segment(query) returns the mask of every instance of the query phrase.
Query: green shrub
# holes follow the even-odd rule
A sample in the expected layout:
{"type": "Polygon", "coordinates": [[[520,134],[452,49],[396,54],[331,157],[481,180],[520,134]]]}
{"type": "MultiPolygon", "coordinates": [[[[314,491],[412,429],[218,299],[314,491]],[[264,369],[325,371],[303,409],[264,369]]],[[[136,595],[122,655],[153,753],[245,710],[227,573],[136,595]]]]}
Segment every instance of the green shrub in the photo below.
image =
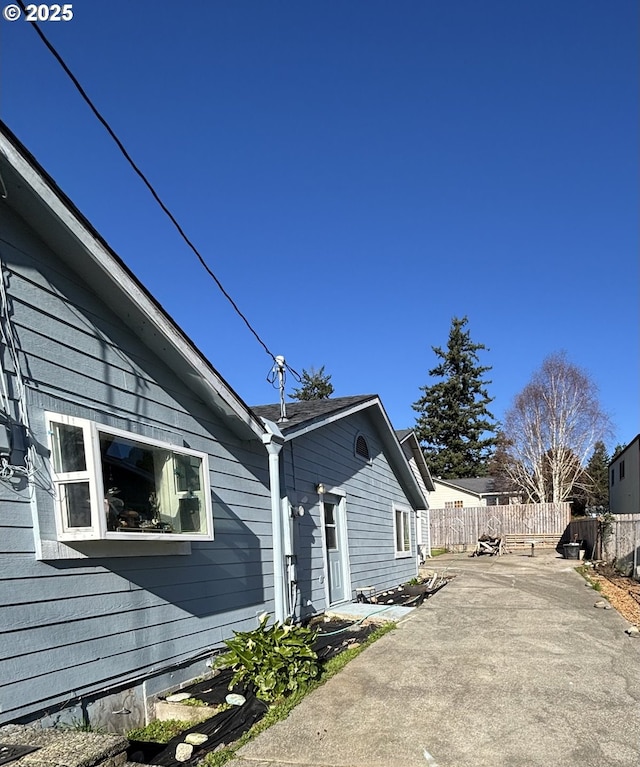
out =
{"type": "Polygon", "coordinates": [[[235,672],[228,689],[232,689],[239,682],[251,682],[256,687],[256,696],[267,702],[272,702],[298,689],[319,676],[319,668],[317,656],[312,646],[316,636],[315,632],[307,628],[289,623],[268,625],[269,616],[265,613],[260,617],[258,628],[248,632],[234,632],[235,637],[224,642],[229,650],[216,661],[215,667],[229,667],[235,672]]]}
{"type": "Polygon", "coordinates": [[[311,680],[289,696],[280,700],[270,707],[264,717],[254,724],[252,728],[241,736],[239,740],[218,751],[208,753],[201,763],[203,767],[221,767],[234,758],[237,751],[256,736],[277,722],[285,719],[305,695],[317,688],[340,671],[347,663],[358,655],[382,636],[395,629],[396,624],[390,622],[382,625],[366,638],[359,646],[350,648],[331,658],[322,665],[322,674],[320,678],[311,680]]]}

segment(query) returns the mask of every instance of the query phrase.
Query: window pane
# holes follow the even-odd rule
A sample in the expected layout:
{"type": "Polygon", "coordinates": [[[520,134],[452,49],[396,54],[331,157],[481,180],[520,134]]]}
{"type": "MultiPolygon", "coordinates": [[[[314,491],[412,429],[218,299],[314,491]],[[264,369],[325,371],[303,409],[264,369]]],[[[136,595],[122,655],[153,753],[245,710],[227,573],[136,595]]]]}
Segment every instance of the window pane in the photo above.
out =
{"type": "Polygon", "coordinates": [[[91,511],[89,482],[79,482],[77,483],[65,483],[60,485],[61,502],[64,516],[67,528],[84,528],[91,527],[91,511]]]}
{"type": "Polygon", "coordinates": [[[180,493],[200,490],[200,471],[201,461],[197,456],[181,455],[175,455],[175,471],[177,491],[180,493]]]}
{"type": "Polygon", "coordinates": [[[53,450],[54,472],[59,473],[77,472],[86,471],[86,462],[84,444],[83,431],[81,427],[67,425],[53,422],[52,426],[53,432],[53,450]]]}
{"type": "Polygon", "coordinates": [[[336,550],[337,548],[336,526],[335,519],[335,506],[331,503],[324,503],[324,514],[326,549],[336,550]]]}
{"type": "Polygon", "coordinates": [[[325,525],[331,525],[335,524],[334,515],[334,505],[329,503],[325,503],[324,505],[325,525]]]}
{"type": "Polygon", "coordinates": [[[327,549],[335,550],[337,549],[336,532],[334,525],[325,527],[326,539],[326,545],[327,549]]]}
{"type": "Polygon", "coordinates": [[[401,511],[396,510],[395,514],[396,528],[396,551],[401,552],[403,551],[403,536],[402,515],[401,511]]]}
{"type": "Polygon", "coordinates": [[[205,485],[200,457],[176,453],[164,448],[148,445],[123,437],[100,433],[100,446],[107,513],[107,530],[120,532],[191,533],[206,533],[205,497],[202,489],[205,485]]]}
{"type": "Polygon", "coordinates": [[[404,551],[410,551],[410,535],[409,516],[407,512],[403,512],[402,517],[403,515],[404,540],[404,551]]]}

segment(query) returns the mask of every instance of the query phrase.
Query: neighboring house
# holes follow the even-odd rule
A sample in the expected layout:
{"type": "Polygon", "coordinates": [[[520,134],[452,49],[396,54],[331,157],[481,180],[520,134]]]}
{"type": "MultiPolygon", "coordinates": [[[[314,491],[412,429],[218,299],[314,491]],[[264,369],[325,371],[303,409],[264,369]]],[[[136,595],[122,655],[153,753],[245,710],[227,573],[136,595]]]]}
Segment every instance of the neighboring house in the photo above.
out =
{"type": "MultiPolygon", "coordinates": [[[[417,511],[427,509],[426,500],[378,397],[374,395],[293,402],[286,405],[287,421],[277,423],[285,438],[282,461],[284,472],[282,486],[291,510],[290,543],[291,567],[295,575],[290,597],[292,610],[298,616],[320,611],[353,598],[358,589],[369,586],[381,589],[407,581],[417,575],[417,511]]],[[[280,405],[253,407],[255,413],[271,420],[279,418],[280,405]]]]}
{"type": "Polygon", "coordinates": [[[251,411],[157,303],[10,131],[0,123],[0,537],[0,723],[38,719],[43,725],[72,720],[123,730],[145,722],[150,698],[207,672],[206,659],[233,631],[255,628],[257,615],[266,610],[278,619],[321,611],[329,604],[351,599],[357,586],[389,587],[416,574],[415,511],[427,505],[377,398],[357,398],[345,409],[335,400],[318,417],[279,426],[251,411]],[[298,537],[291,537],[291,506],[307,515],[295,520],[298,537]],[[347,543],[336,557],[332,541],[347,543]]]}
{"type": "Polygon", "coordinates": [[[429,504],[432,509],[447,509],[499,505],[522,502],[520,498],[495,490],[495,479],[490,477],[477,478],[444,479],[436,478],[432,479],[436,490],[429,495],[429,504]]]}
{"type": "Polygon", "coordinates": [[[609,507],[612,514],[640,514],[640,433],[609,463],[609,507]]]}
{"type": "MultiPolygon", "coordinates": [[[[396,435],[410,464],[424,497],[428,498],[435,489],[431,475],[419,443],[414,431],[410,429],[396,431],[396,435]]],[[[417,527],[418,549],[420,556],[420,561],[424,562],[431,554],[430,527],[428,505],[423,509],[419,509],[417,513],[417,527]]]]}

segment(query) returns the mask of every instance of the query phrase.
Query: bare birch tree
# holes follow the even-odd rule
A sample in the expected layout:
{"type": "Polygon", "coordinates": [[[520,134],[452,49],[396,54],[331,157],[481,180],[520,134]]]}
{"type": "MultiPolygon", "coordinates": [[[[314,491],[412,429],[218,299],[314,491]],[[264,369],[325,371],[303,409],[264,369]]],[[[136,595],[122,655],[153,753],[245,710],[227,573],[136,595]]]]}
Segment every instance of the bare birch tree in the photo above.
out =
{"type": "Polygon", "coordinates": [[[508,460],[504,460],[504,472],[533,502],[561,502],[567,500],[584,479],[584,468],[596,443],[610,433],[610,421],[599,405],[597,387],[588,374],[568,361],[563,353],[548,356],[526,386],[515,398],[513,405],[505,417],[503,432],[508,460]]]}

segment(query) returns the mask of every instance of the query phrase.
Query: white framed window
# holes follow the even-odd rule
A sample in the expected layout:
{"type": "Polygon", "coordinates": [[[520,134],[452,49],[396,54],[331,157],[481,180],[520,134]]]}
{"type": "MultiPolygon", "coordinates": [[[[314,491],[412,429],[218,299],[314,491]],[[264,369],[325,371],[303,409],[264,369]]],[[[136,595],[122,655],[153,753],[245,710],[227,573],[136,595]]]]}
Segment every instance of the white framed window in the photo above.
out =
{"type": "Polygon", "coordinates": [[[412,556],[411,545],[410,509],[394,505],[393,507],[394,527],[395,551],[396,558],[401,557],[408,557],[412,556]]]}
{"type": "Polygon", "coordinates": [[[45,413],[52,466],[52,478],[55,489],[56,521],[59,540],[213,540],[213,531],[207,454],[96,423],[90,420],[50,413],[45,413]]]}

